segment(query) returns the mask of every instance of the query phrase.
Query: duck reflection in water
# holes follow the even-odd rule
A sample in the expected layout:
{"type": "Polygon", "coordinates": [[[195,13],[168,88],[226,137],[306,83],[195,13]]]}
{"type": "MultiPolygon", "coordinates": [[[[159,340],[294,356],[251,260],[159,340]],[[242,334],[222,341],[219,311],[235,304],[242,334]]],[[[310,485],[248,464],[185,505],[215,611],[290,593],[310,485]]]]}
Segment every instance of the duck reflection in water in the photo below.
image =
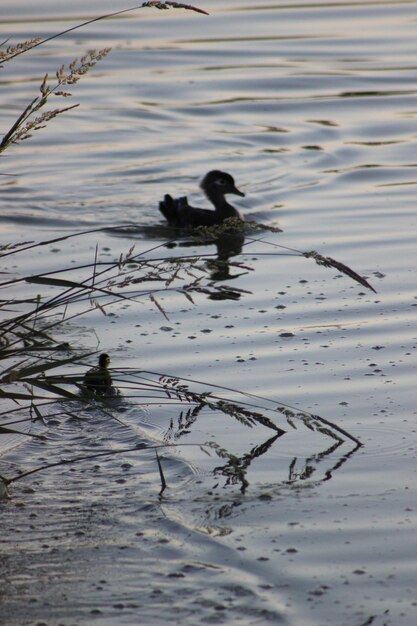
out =
{"type": "Polygon", "coordinates": [[[84,387],[90,392],[96,395],[115,395],[115,390],[112,384],[112,380],[111,375],[108,369],[110,362],[109,354],[103,353],[99,355],[97,366],[91,368],[85,373],[83,383],[84,387]]]}
{"type": "MultiPolygon", "coordinates": [[[[238,189],[232,176],[219,170],[212,170],[206,174],[199,186],[215,208],[212,210],[194,207],[189,204],[187,197],[173,198],[170,194],[165,195],[164,200],[159,203],[159,209],[166,219],[169,225],[176,228],[191,230],[196,234],[201,234],[202,243],[213,242],[217,249],[217,259],[209,263],[212,279],[218,281],[235,278],[239,275],[230,275],[229,257],[237,255],[241,252],[244,241],[243,225],[244,221],[237,209],[227,202],[226,195],[232,194],[244,197],[245,194],[238,189]]],[[[189,245],[195,245],[194,241],[189,245]]]]}

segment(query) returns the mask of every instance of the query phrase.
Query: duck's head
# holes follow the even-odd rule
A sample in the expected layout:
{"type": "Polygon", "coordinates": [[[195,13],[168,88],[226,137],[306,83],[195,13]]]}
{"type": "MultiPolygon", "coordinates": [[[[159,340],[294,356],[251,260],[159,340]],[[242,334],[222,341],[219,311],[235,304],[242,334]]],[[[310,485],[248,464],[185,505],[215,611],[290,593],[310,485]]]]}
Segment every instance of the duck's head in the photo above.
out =
{"type": "Polygon", "coordinates": [[[234,194],[243,197],[246,195],[236,187],[233,177],[228,173],[217,170],[212,170],[206,174],[200,184],[200,188],[210,197],[214,193],[215,195],[220,194],[224,195],[229,194],[234,194]]]}
{"type": "Polygon", "coordinates": [[[107,369],[110,363],[110,358],[108,354],[106,353],[102,353],[99,357],[99,367],[101,367],[107,369]]]}

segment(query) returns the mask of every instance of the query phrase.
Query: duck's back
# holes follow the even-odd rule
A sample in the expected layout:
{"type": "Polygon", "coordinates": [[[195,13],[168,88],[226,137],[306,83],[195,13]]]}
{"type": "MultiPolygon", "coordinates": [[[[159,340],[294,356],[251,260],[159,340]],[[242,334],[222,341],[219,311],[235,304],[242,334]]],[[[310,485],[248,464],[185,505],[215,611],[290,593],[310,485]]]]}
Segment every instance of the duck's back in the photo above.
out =
{"type": "Polygon", "coordinates": [[[112,386],[112,379],[110,374],[108,370],[104,367],[96,366],[87,371],[84,377],[84,384],[91,392],[99,394],[103,394],[107,392],[112,386]]]}
{"type": "Polygon", "coordinates": [[[225,219],[233,217],[240,218],[238,211],[233,206],[226,204],[222,207],[222,211],[205,209],[193,207],[189,205],[186,197],[178,199],[177,204],[178,220],[182,227],[192,227],[220,225],[225,219]]]}

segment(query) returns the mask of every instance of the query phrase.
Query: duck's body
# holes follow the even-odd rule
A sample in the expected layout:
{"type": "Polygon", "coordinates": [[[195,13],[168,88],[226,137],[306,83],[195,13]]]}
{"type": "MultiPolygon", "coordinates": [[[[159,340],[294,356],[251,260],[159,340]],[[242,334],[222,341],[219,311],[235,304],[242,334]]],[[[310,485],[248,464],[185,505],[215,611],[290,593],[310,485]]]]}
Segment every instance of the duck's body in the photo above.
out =
{"type": "Polygon", "coordinates": [[[92,393],[99,395],[111,394],[113,389],[112,384],[112,379],[108,367],[110,363],[110,356],[104,353],[99,355],[99,361],[98,365],[88,370],[84,376],[84,386],[92,393]]]}
{"type": "Polygon", "coordinates": [[[228,194],[234,194],[243,197],[245,194],[236,188],[234,180],[230,174],[216,170],[212,170],[203,179],[200,185],[206,196],[213,203],[215,211],[211,210],[193,207],[188,202],[186,197],[174,198],[167,194],[159,204],[159,209],[167,220],[170,226],[181,228],[194,228],[200,226],[211,226],[221,224],[226,218],[236,218],[242,220],[240,214],[232,205],[228,203],[225,196],[228,194]]]}

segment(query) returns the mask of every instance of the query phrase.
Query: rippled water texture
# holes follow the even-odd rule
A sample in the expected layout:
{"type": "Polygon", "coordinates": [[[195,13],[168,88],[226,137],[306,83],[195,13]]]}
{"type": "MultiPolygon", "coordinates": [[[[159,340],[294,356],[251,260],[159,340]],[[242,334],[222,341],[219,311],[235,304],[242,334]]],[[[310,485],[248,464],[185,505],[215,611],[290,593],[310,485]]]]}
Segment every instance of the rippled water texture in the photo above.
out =
{"type": "MultiPolygon", "coordinates": [[[[74,31],[15,59],[0,70],[0,126],[4,133],[36,93],[43,76],[89,50],[112,46],[112,53],[71,90],[80,106],[3,154],[0,170],[0,243],[44,239],[80,230],[132,223],[137,227],[118,235],[99,233],[38,249],[7,261],[2,270],[18,275],[93,261],[97,243],[99,260],[115,259],[134,244],[136,252],[147,251],[172,237],[156,207],[166,192],[203,204],[197,181],[212,168],[228,170],[246,195],[234,201],[245,218],[284,229],[282,233],[262,232],[247,238],[240,258],[248,269],[230,267],[230,278],[217,284],[244,290],[238,299],[214,299],[197,294],[194,305],[180,294],[160,296],[168,319],[148,300],[114,307],[108,318],[98,312],[59,329],[57,337],[78,347],[110,352],[113,366],[169,373],[262,396],[268,411],[282,403],[326,417],[365,443],[362,448],[347,439],[341,444],[298,421],[293,428],[280,414],[271,416],[286,433],[274,440],[274,432],[259,424],[249,428],[230,416],[206,409],[191,418],[185,406],[142,403],[128,394],[105,411],[71,406],[73,417],[57,416],[46,425],[47,441],[31,439],[2,452],[0,474],[10,475],[70,456],[141,446],[138,451],[63,466],[29,476],[11,485],[10,498],[1,502],[1,571],[0,622],[5,625],[42,624],[271,624],[330,626],[413,626],[417,621],[416,474],[417,278],[416,228],[417,2],[256,2],[195,0],[210,16],[176,10],[144,9],[74,31]],[[168,487],[159,497],[160,479],[152,444],[213,442],[240,460],[247,470],[248,489],[229,479],[227,461],[196,446],[170,448],[160,452],[168,487]],[[376,295],[333,269],[324,268],[301,256],[286,256],[278,245],[301,251],[316,250],[349,265],[373,283],[376,295]]],[[[128,8],[120,2],[2,1],[2,39],[10,44],[37,36],[46,37],[100,14],[128,8]]],[[[215,252],[181,237],[168,254],[215,252]]],[[[237,401],[238,394],[224,391],[225,397],[237,401]]]]}

